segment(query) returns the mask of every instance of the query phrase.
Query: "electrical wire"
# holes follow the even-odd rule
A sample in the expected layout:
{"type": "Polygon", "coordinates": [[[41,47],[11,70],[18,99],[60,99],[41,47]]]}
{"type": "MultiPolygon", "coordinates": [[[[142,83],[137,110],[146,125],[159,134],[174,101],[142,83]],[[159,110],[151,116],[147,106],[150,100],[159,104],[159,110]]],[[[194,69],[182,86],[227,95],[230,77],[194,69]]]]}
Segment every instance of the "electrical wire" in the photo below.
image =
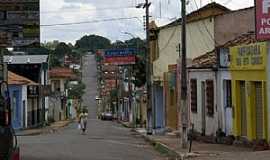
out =
{"type": "Polygon", "coordinates": [[[224,3],[222,4],[227,5],[232,2],[232,0],[228,0],[224,3]]]}
{"type": "Polygon", "coordinates": [[[67,13],[82,12],[86,12],[95,11],[95,12],[107,10],[114,10],[118,9],[116,10],[123,9],[136,9],[136,6],[125,6],[123,7],[116,7],[100,8],[90,9],[70,10],[63,10],[47,11],[39,12],[42,14],[51,14],[58,13],[56,14],[63,13],[67,13]]]}
{"type": "MultiPolygon", "coordinates": [[[[204,38],[207,38],[204,36],[205,34],[202,29],[199,25],[200,24],[196,25],[195,25],[201,35],[202,35],[203,39],[199,39],[203,41],[201,42],[205,44],[205,47],[206,45],[209,50],[211,50],[212,49],[207,42],[209,40],[204,38]],[[204,39],[206,40],[203,40],[204,39]]],[[[194,8],[192,6],[191,4],[192,10],[194,10],[194,8]]],[[[203,22],[204,22],[204,21],[203,20],[203,22]]]]}
{"type": "MultiPolygon", "coordinates": [[[[176,32],[178,27],[176,26],[175,25],[174,29],[169,38],[165,44],[160,50],[159,52],[163,52],[169,45],[174,36],[176,32]]],[[[168,54],[167,52],[166,54],[168,54]]]]}
{"type": "MultiPolygon", "coordinates": [[[[205,23],[205,21],[202,21],[205,28],[208,34],[211,39],[212,40],[214,40],[212,41],[216,44],[214,45],[219,45],[216,41],[212,34],[210,32],[208,28],[205,23]]],[[[193,0],[197,9],[199,9],[198,5],[196,1],[197,0],[193,0]]],[[[199,12],[199,14],[200,14],[200,13],[199,12]]]]}
{"type": "Polygon", "coordinates": [[[42,27],[46,27],[61,26],[77,25],[83,24],[96,23],[106,22],[117,21],[126,20],[135,19],[139,19],[139,17],[122,17],[120,18],[113,18],[98,20],[85,21],[77,22],[62,23],[54,24],[43,24],[39,25],[42,27]]]}

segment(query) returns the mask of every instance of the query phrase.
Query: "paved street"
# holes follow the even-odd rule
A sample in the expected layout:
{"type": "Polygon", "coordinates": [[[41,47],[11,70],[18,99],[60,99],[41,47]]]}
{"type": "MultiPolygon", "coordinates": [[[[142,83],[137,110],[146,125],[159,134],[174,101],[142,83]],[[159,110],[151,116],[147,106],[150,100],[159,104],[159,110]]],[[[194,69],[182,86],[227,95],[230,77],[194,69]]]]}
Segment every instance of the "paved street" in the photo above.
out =
{"type": "Polygon", "coordinates": [[[75,123],[74,123],[67,127],[59,130],[58,132],[51,134],[36,136],[19,137],[19,141],[21,148],[22,159],[25,160],[148,160],[161,159],[159,154],[150,146],[146,143],[142,139],[135,135],[126,128],[124,128],[120,125],[113,122],[108,122],[97,120],[96,115],[95,99],[96,91],[96,82],[95,73],[96,69],[94,60],[94,56],[87,56],[84,62],[84,74],[83,79],[87,86],[87,92],[84,97],[84,105],[89,106],[89,112],[90,112],[87,135],[81,135],[75,123]]]}

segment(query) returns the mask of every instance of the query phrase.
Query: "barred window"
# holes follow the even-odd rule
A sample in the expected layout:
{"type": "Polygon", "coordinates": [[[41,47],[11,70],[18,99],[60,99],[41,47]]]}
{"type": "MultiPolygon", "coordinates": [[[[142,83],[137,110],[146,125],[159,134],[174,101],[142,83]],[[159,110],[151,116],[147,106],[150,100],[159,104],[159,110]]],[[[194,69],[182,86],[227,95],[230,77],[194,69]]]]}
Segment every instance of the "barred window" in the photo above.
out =
{"type": "Polygon", "coordinates": [[[214,112],[214,84],[213,80],[207,80],[206,83],[206,103],[207,113],[209,116],[213,116],[214,112]]]}
{"type": "Polygon", "coordinates": [[[191,79],[190,81],[191,95],[191,111],[197,113],[197,80],[195,79],[191,79]]]}

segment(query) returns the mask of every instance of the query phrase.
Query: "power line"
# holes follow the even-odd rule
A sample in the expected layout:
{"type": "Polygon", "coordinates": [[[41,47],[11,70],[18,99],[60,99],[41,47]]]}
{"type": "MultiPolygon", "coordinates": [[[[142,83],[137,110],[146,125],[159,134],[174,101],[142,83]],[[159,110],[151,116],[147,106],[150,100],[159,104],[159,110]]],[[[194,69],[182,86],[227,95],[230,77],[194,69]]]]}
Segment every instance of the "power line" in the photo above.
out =
{"type": "Polygon", "coordinates": [[[126,20],[135,19],[139,19],[139,17],[123,17],[121,18],[112,18],[108,19],[96,20],[89,21],[73,22],[66,23],[50,24],[42,24],[39,26],[44,27],[60,26],[76,25],[84,24],[95,23],[106,22],[117,21],[126,20]]]}
{"type": "Polygon", "coordinates": [[[232,2],[232,0],[228,0],[223,4],[226,5],[227,5],[232,2]]]}
{"type": "MultiPolygon", "coordinates": [[[[201,21],[203,22],[203,26],[204,26],[210,38],[214,41],[215,45],[218,45],[216,41],[215,40],[215,39],[211,33],[210,32],[208,28],[205,23],[205,21],[201,21]]],[[[199,9],[198,5],[196,1],[197,0],[193,0],[197,9],[199,9]]],[[[199,12],[199,14],[200,14],[200,13],[199,12]]]]}
{"type": "MultiPolygon", "coordinates": [[[[202,29],[199,25],[201,25],[201,24],[200,22],[197,26],[196,24],[196,28],[197,28],[199,32],[202,36],[203,39],[200,39],[203,41],[201,42],[205,44],[205,47],[206,45],[208,49],[212,49],[211,48],[207,42],[209,40],[204,38],[206,38],[208,38],[204,36],[205,34],[202,29]],[[204,42],[203,38],[204,39],[206,40],[204,42]]],[[[194,10],[193,6],[191,5],[192,10],[194,10]]],[[[196,10],[196,9],[195,8],[195,10],[196,10]]],[[[204,21],[203,20],[203,22],[204,22],[204,21]]]]}
{"type": "Polygon", "coordinates": [[[78,10],[61,10],[63,11],[59,10],[51,11],[45,11],[39,13],[43,14],[47,14],[62,13],[67,13],[82,12],[97,11],[111,10],[122,9],[136,9],[136,7],[134,6],[124,6],[122,7],[116,7],[100,8],[90,9],[86,9],[80,10],[82,9],[78,10]]]}

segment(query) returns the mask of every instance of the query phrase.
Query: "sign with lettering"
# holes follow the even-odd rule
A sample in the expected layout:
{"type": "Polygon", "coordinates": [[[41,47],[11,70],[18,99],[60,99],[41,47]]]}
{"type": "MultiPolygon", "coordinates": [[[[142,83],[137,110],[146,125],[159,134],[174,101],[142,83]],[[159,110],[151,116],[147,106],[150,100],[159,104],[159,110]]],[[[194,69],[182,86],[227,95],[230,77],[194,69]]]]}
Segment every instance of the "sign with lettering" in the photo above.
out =
{"type": "Polygon", "coordinates": [[[247,45],[238,46],[230,48],[230,69],[233,70],[264,70],[266,65],[267,57],[267,42],[262,42],[258,43],[254,43],[249,45],[247,45]]]}
{"type": "Polygon", "coordinates": [[[127,48],[125,49],[113,49],[105,50],[104,55],[104,63],[118,65],[124,65],[135,64],[136,60],[136,49],[131,48],[127,48]]]}
{"type": "Polygon", "coordinates": [[[256,36],[257,40],[265,40],[270,39],[270,0],[255,0],[256,10],[256,36]]]}

